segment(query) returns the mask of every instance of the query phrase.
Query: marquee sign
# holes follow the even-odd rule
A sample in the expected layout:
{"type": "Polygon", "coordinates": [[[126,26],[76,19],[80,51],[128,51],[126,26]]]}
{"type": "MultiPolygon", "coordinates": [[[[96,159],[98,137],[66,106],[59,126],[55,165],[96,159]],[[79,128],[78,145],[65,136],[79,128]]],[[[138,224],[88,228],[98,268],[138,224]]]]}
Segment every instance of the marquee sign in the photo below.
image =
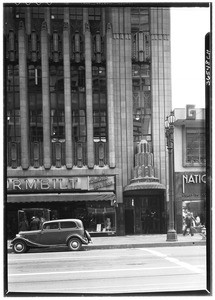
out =
{"type": "Polygon", "coordinates": [[[44,177],[24,178],[7,178],[7,192],[21,192],[25,191],[30,192],[41,191],[45,192],[50,191],[48,192],[67,191],[81,191],[79,190],[101,191],[107,190],[110,191],[114,191],[115,187],[115,176],[85,176],[81,177],[58,177],[48,178],[44,177]]]}

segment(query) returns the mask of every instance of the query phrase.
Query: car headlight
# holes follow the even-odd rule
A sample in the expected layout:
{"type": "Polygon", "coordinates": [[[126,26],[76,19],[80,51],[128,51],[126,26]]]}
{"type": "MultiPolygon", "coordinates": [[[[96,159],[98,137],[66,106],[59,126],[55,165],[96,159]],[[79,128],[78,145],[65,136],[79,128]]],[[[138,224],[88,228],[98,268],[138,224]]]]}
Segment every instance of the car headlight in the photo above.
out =
{"type": "Polygon", "coordinates": [[[21,237],[21,235],[20,234],[16,234],[16,237],[21,237]]]}

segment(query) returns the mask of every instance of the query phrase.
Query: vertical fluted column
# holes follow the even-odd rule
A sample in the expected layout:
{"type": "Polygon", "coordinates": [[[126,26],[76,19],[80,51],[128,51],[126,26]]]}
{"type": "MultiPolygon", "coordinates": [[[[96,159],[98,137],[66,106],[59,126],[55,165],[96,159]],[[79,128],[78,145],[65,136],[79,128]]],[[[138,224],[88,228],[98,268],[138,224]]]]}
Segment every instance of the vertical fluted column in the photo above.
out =
{"type": "Polygon", "coordinates": [[[26,39],[25,30],[23,22],[20,22],[19,26],[18,35],[19,60],[19,76],[20,98],[20,109],[21,131],[21,165],[23,169],[28,169],[29,165],[29,116],[28,95],[27,72],[27,54],[26,39]]]}
{"type": "Polygon", "coordinates": [[[72,114],[71,109],[72,111],[71,104],[71,86],[70,55],[70,51],[69,30],[69,25],[68,23],[64,23],[63,34],[63,51],[64,73],[64,99],[65,121],[65,133],[66,147],[65,151],[66,161],[66,166],[68,169],[73,167],[73,161],[72,140],[72,114]]]}
{"type": "Polygon", "coordinates": [[[85,24],[88,23],[88,8],[83,8],[83,34],[85,31],[85,24]]]}
{"type": "Polygon", "coordinates": [[[45,9],[44,14],[44,18],[47,24],[47,31],[50,36],[51,32],[51,23],[50,8],[48,7],[46,8],[45,9]]]}
{"type": "Polygon", "coordinates": [[[102,35],[103,36],[105,36],[106,26],[106,10],[109,8],[102,8],[102,17],[101,22],[102,22],[101,27],[102,31],[101,29],[102,35]]]}
{"type": "Polygon", "coordinates": [[[155,165],[155,176],[159,178],[162,184],[166,184],[168,176],[166,166],[168,162],[166,155],[166,150],[164,128],[164,123],[166,116],[171,110],[171,68],[170,59],[171,55],[170,48],[170,12],[169,8],[161,8],[157,7],[155,8],[150,8],[150,20],[151,42],[151,88],[153,109],[152,120],[153,127],[152,128],[153,150],[155,165]]]}
{"type": "Polygon", "coordinates": [[[87,128],[87,150],[88,168],[93,168],[94,166],[94,151],[93,130],[93,111],[92,90],[92,56],[91,41],[91,37],[90,28],[88,23],[86,23],[85,26],[85,67],[86,89],[86,106],[87,128]]]}
{"type": "Polygon", "coordinates": [[[107,66],[107,96],[108,116],[108,137],[109,157],[109,164],[110,168],[114,168],[115,166],[115,136],[114,115],[114,102],[113,81],[113,49],[112,30],[111,25],[112,24],[108,23],[107,28],[107,33],[106,38],[107,36],[107,52],[106,56],[107,66]]]}
{"type": "Polygon", "coordinates": [[[26,32],[29,36],[31,33],[31,8],[29,7],[27,7],[25,13],[25,20],[26,32]]]}
{"type": "Polygon", "coordinates": [[[70,21],[70,12],[68,7],[64,7],[64,23],[68,23],[69,25],[70,21]]]}
{"type": "Polygon", "coordinates": [[[131,41],[131,12],[129,7],[125,7],[124,10],[124,19],[125,37],[125,41],[124,39],[125,45],[125,83],[126,105],[126,113],[127,133],[126,131],[127,137],[127,153],[128,177],[128,181],[131,179],[133,170],[133,159],[134,155],[133,144],[133,104],[132,83],[132,59],[131,48],[132,50],[131,41]]]}
{"type": "Polygon", "coordinates": [[[43,147],[44,167],[48,170],[51,166],[51,151],[50,124],[50,102],[49,81],[49,65],[48,40],[47,23],[43,21],[41,32],[41,55],[42,77],[42,92],[43,114],[43,147]]]}

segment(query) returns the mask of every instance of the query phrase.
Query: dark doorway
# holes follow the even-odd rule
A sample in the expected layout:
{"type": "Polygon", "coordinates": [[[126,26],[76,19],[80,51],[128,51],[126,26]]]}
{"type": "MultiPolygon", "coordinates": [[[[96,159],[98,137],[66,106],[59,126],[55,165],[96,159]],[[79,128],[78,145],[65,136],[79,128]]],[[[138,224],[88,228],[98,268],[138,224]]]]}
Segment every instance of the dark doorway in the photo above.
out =
{"type": "Polygon", "coordinates": [[[128,234],[134,234],[134,210],[132,209],[125,209],[125,232],[126,236],[128,234]]]}

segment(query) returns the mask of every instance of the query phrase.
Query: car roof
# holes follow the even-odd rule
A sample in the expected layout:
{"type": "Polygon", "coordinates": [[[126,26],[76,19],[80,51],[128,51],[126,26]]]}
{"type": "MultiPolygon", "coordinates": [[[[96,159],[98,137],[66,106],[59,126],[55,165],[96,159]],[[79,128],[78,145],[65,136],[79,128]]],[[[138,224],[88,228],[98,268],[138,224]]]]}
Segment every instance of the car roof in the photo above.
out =
{"type": "Polygon", "coordinates": [[[54,220],[47,221],[43,222],[46,223],[61,222],[73,222],[71,221],[76,222],[78,222],[76,223],[82,224],[82,221],[79,219],[56,219],[54,220]]]}

